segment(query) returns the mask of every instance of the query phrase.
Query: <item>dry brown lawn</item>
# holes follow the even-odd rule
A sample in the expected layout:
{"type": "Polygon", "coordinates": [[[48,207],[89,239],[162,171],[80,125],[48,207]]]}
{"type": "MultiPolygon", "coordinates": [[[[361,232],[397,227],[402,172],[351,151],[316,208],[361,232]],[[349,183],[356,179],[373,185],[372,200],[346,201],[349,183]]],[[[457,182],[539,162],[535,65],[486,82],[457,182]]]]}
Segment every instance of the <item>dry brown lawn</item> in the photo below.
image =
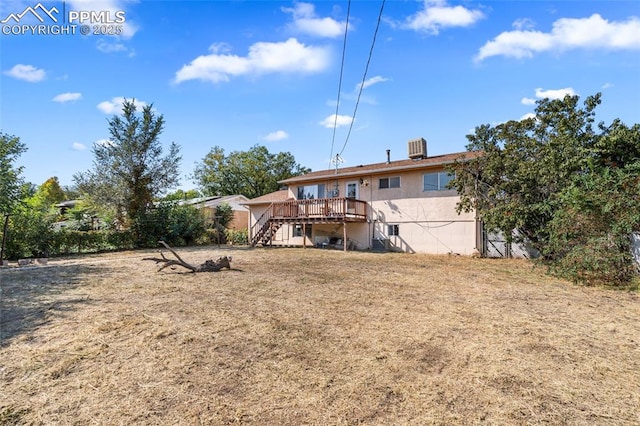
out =
{"type": "Polygon", "coordinates": [[[637,293],[576,286],[548,277],[525,261],[472,259],[460,257],[349,252],[309,249],[254,249],[206,247],[179,250],[185,260],[197,263],[222,255],[232,255],[234,270],[196,274],[168,269],[158,274],[154,263],[140,261],[153,251],[119,253],[51,260],[48,265],[0,270],[2,294],[0,358],[0,424],[172,424],[339,425],[362,424],[499,424],[640,425],[640,302],[637,293]]]}

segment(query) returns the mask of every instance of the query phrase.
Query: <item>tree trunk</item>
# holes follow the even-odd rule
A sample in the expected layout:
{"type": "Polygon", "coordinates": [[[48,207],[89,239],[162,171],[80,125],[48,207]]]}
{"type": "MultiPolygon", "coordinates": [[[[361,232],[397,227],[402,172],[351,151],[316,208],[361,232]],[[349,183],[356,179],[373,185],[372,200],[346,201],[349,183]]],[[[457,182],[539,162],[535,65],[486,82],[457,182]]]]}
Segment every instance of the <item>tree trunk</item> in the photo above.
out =
{"type": "Polygon", "coordinates": [[[2,242],[0,250],[0,266],[2,266],[3,265],[5,249],[6,238],[8,226],[9,217],[10,215],[5,213],[4,220],[2,236],[2,242]]]}
{"type": "Polygon", "coordinates": [[[158,242],[167,249],[174,255],[176,259],[170,259],[166,258],[163,252],[160,252],[161,258],[144,258],[141,260],[148,260],[156,262],[156,264],[164,264],[157,270],[159,272],[168,267],[181,266],[193,272],[217,272],[224,268],[231,269],[230,263],[231,261],[231,256],[223,256],[214,261],[210,259],[197,266],[192,265],[186,262],[164,241],[160,241],[158,242]]]}

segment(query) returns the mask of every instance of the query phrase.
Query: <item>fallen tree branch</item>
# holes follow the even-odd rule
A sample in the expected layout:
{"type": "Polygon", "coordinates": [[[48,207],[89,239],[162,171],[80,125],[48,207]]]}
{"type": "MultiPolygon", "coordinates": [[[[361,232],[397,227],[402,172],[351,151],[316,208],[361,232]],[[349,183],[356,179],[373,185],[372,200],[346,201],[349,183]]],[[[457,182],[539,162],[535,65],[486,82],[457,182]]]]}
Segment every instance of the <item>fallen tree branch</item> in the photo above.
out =
{"type": "Polygon", "coordinates": [[[158,241],[162,245],[174,255],[176,259],[168,259],[161,250],[160,252],[161,258],[151,257],[144,258],[141,260],[148,260],[156,262],[156,264],[164,264],[157,270],[159,272],[168,267],[180,266],[190,270],[192,272],[217,272],[224,268],[231,269],[230,263],[232,259],[231,256],[226,256],[220,257],[215,261],[210,259],[206,261],[198,266],[195,266],[186,262],[178,255],[174,249],[170,247],[165,241],[158,241]]]}

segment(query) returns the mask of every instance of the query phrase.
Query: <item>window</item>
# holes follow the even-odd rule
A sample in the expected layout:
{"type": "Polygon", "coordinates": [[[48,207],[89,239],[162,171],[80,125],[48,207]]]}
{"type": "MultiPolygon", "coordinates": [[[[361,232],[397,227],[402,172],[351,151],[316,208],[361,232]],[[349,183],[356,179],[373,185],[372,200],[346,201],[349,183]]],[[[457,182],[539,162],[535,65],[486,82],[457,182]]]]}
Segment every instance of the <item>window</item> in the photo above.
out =
{"type": "Polygon", "coordinates": [[[392,224],[388,225],[388,236],[399,236],[399,225],[397,224],[392,224]]]}
{"type": "Polygon", "coordinates": [[[325,184],[318,184],[314,185],[300,186],[298,187],[298,191],[297,198],[300,200],[306,199],[325,198],[325,184]]]}
{"type": "Polygon", "coordinates": [[[303,229],[307,228],[306,229],[306,236],[309,238],[313,237],[312,236],[312,225],[307,223],[306,227],[302,227],[304,225],[296,224],[294,228],[294,237],[302,237],[303,235],[303,229]]]}
{"type": "Polygon", "coordinates": [[[446,172],[439,172],[435,173],[430,173],[423,175],[423,191],[437,191],[450,190],[446,187],[449,183],[455,176],[454,174],[446,172]]]}
{"type": "Polygon", "coordinates": [[[379,189],[395,188],[399,188],[400,186],[400,177],[398,176],[399,177],[384,178],[380,178],[379,181],[379,189]]]}

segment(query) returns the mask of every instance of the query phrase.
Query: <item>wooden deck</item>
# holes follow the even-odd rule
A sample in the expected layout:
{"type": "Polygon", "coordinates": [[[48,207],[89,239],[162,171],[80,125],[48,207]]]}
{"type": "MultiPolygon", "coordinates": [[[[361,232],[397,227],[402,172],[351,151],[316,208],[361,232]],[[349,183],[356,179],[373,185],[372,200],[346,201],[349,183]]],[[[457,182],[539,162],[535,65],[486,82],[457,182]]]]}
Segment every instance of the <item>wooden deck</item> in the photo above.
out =
{"type": "Polygon", "coordinates": [[[324,198],[320,199],[293,200],[274,202],[263,214],[251,228],[250,238],[252,247],[260,243],[267,244],[281,225],[285,223],[303,224],[328,223],[366,222],[368,218],[368,206],[367,202],[351,198],[324,198]]]}
{"type": "Polygon", "coordinates": [[[367,220],[367,203],[360,200],[348,198],[325,198],[321,199],[295,200],[273,203],[271,207],[271,218],[276,221],[295,222],[301,223],[322,222],[362,222],[367,220]]]}

